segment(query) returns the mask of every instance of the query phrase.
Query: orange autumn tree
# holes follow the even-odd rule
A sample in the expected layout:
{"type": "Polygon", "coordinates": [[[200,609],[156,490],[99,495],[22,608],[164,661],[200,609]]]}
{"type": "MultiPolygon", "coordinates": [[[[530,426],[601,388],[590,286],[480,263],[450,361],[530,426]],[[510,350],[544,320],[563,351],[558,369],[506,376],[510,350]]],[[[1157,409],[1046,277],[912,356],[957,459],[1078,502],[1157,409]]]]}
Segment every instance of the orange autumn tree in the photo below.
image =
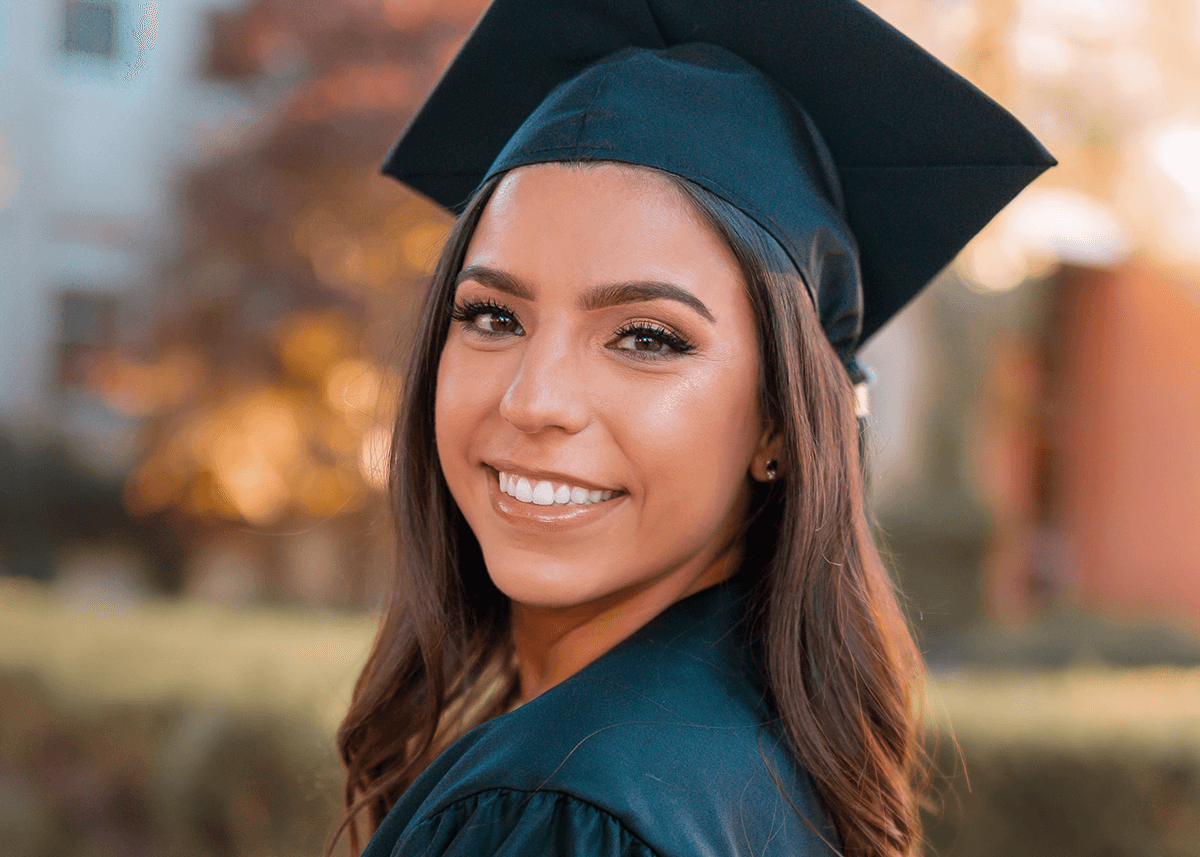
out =
{"type": "Polygon", "coordinates": [[[450,223],[447,214],[377,173],[381,158],[483,9],[481,0],[350,2],[262,0],[244,11],[215,16],[209,74],[240,87],[251,104],[262,105],[253,122],[230,132],[208,164],[190,174],[183,190],[188,221],[184,245],[162,281],[162,311],[143,353],[111,360],[94,382],[111,404],[144,418],[145,452],[126,482],[126,506],[137,515],[168,514],[200,526],[268,528],[353,514],[378,503],[396,383],[392,352],[450,223]]]}

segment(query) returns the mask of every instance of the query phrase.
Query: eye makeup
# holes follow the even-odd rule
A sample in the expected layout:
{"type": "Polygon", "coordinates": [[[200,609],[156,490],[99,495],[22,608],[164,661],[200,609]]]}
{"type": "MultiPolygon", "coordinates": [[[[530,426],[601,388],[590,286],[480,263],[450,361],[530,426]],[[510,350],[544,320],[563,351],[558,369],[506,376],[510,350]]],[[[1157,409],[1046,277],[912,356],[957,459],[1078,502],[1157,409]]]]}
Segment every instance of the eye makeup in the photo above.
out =
{"type": "MultiPolygon", "coordinates": [[[[630,320],[620,326],[609,341],[609,348],[642,360],[662,360],[685,355],[695,350],[696,346],[689,338],[656,321],[646,320],[630,320]],[[633,340],[633,347],[622,347],[616,344],[624,340],[633,340]],[[641,348],[643,344],[658,345],[658,350],[641,348]]],[[[511,335],[525,335],[514,310],[492,299],[466,299],[455,303],[451,317],[471,333],[483,337],[495,337],[511,335]],[[480,326],[480,320],[489,317],[491,328],[480,326]],[[497,330],[496,325],[507,329],[497,330]]]]}
{"type": "Polygon", "coordinates": [[[524,333],[515,314],[510,308],[490,299],[468,299],[457,303],[453,307],[451,318],[455,321],[462,323],[464,327],[473,333],[485,336],[520,335],[524,333]],[[516,329],[504,330],[489,329],[478,326],[477,322],[484,316],[490,316],[502,325],[515,326],[516,329]]]}
{"type": "Polygon", "coordinates": [[[637,347],[626,349],[613,346],[617,350],[628,351],[630,355],[640,359],[657,359],[675,356],[681,356],[695,350],[696,346],[691,341],[657,322],[641,320],[626,322],[614,335],[614,342],[632,338],[634,342],[650,340],[666,347],[669,351],[643,350],[637,347]]]}

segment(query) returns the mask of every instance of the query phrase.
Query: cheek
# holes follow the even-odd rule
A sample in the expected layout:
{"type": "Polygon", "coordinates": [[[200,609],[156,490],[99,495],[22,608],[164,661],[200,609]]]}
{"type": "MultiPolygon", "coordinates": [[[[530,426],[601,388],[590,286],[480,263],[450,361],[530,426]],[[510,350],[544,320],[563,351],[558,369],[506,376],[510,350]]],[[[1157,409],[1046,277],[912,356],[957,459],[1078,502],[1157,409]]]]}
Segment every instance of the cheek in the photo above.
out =
{"type": "Polygon", "coordinates": [[[473,430],[486,415],[492,403],[491,386],[485,376],[474,363],[471,352],[457,344],[451,338],[444,348],[439,361],[435,402],[435,433],[442,466],[449,480],[456,470],[466,464],[465,454],[471,439],[476,434],[473,430]]]}
{"type": "Polygon", "coordinates": [[[721,513],[745,476],[759,433],[756,368],[738,365],[719,373],[699,373],[660,395],[637,401],[630,419],[625,421],[625,445],[644,476],[647,502],[665,508],[690,509],[699,514],[711,504],[713,514],[721,513]]]}
{"type": "Polygon", "coordinates": [[[453,428],[458,422],[457,418],[465,403],[461,402],[461,391],[455,381],[458,375],[453,368],[453,359],[449,348],[443,350],[438,367],[435,400],[435,433],[439,455],[444,459],[446,451],[452,446],[453,428]]]}

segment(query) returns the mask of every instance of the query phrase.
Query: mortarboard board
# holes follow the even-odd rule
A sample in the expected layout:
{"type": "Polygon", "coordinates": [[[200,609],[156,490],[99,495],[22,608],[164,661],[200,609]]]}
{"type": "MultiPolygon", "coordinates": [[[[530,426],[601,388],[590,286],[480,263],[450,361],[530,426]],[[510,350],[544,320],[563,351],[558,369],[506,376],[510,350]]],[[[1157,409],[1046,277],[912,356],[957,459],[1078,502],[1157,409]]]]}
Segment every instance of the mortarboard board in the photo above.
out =
{"type": "Polygon", "coordinates": [[[781,244],[801,272],[828,336],[843,360],[905,304],[1019,191],[1056,161],[1005,109],[856,1],[852,0],[494,0],[383,164],[383,171],[457,212],[488,176],[526,163],[599,158],[656,167],[692,180],[751,216],[781,244]]]}

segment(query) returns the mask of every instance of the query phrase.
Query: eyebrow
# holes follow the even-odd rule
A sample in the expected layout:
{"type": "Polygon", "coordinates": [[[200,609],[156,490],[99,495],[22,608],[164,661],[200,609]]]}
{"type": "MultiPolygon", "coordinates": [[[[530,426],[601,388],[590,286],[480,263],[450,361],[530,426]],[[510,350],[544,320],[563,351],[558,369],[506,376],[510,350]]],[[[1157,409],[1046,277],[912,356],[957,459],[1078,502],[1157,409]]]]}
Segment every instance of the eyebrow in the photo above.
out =
{"type": "Polygon", "coordinates": [[[455,279],[456,290],[464,281],[473,280],[483,285],[522,300],[533,300],[532,292],[517,278],[503,271],[484,266],[472,265],[462,270],[455,279]]]}
{"type": "MultiPolygon", "coordinates": [[[[631,303],[659,300],[671,300],[688,306],[709,322],[715,324],[715,318],[705,304],[689,291],[672,283],[657,281],[631,281],[590,287],[581,297],[579,306],[588,311],[631,303]]],[[[485,266],[473,265],[463,270],[455,280],[456,289],[463,281],[471,280],[522,300],[533,300],[533,293],[520,279],[506,272],[485,266]]]]}

